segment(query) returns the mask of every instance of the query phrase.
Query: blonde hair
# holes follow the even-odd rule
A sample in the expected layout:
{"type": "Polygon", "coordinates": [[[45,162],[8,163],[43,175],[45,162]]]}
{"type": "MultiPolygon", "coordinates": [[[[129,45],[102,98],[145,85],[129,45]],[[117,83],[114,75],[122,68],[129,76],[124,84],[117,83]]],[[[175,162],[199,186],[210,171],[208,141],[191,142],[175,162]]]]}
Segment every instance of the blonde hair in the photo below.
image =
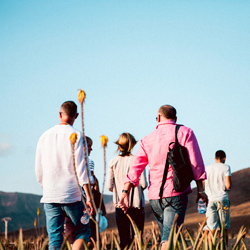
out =
{"type": "Polygon", "coordinates": [[[133,148],[136,144],[137,142],[134,137],[134,136],[129,133],[122,133],[119,138],[119,139],[114,143],[118,145],[118,149],[117,150],[120,156],[127,156],[131,155],[131,152],[133,148]]]}

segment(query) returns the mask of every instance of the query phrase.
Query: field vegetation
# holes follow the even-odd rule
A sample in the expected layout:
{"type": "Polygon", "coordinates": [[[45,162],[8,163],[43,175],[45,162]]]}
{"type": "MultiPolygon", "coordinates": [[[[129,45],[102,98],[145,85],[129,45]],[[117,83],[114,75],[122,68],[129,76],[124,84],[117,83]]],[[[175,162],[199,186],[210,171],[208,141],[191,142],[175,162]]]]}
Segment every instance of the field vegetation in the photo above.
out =
{"type": "MultiPolygon", "coordinates": [[[[246,246],[249,244],[249,239],[245,239],[246,232],[246,228],[241,227],[238,233],[229,247],[226,246],[225,241],[224,229],[216,231],[210,240],[208,236],[209,232],[203,230],[206,220],[201,224],[199,230],[195,232],[191,232],[182,225],[179,229],[176,225],[176,217],[172,228],[169,240],[168,250],[223,250],[227,249],[238,250],[245,250],[250,249],[246,246]],[[244,242],[248,241],[248,243],[244,242]]],[[[11,238],[7,240],[0,238],[0,250],[48,250],[48,240],[47,236],[39,235],[32,237],[24,238],[23,235],[22,229],[20,229],[18,239],[11,238]]],[[[132,220],[131,220],[135,234],[133,241],[130,246],[128,246],[127,250],[149,250],[147,249],[156,250],[160,250],[160,236],[158,228],[153,221],[152,224],[145,227],[143,239],[138,229],[132,220]]],[[[105,230],[100,237],[101,244],[94,243],[96,250],[104,250],[115,249],[120,250],[119,241],[116,230],[105,230]]],[[[71,246],[67,240],[66,236],[61,249],[71,250],[71,246]]],[[[88,250],[87,246],[84,242],[85,249],[88,250]]]]}

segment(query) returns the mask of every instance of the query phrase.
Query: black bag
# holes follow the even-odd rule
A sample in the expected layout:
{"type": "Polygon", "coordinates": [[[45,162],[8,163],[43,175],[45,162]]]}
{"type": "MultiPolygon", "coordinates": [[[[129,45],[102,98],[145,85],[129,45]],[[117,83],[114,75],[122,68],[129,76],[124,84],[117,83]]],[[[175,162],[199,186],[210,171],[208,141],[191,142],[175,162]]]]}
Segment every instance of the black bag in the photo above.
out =
{"type": "Polygon", "coordinates": [[[178,141],[177,134],[180,126],[183,126],[181,125],[176,125],[175,134],[175,142],[171,142],[169,145],[169,151],[167,155],[167,159],[166,161],[165,168],[159,195],[161,200],[162,199],[163,191],[167,176],[169,166],[170,164],[173,170],[173,189],[178,192],[184,192],[189,186],[192,180],[194,179],[190,161],[187,149],[183,146],[180,145],[178,141]],[[175,144],[171,150],[171,144],[175,144]]]}

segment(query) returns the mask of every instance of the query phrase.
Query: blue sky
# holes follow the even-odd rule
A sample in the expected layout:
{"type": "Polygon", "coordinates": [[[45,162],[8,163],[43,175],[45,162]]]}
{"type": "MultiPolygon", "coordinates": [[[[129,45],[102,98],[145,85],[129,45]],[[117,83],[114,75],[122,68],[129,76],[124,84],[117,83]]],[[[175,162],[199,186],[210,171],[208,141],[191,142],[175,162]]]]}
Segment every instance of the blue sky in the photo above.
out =
{"type": "MultiPolygon", "coordinates": [[[[153,130],[156,125],[155,119],[159,107],[164,104],[170,104],[177,108],[178,122],[192,128],[196,134],[206,166],[213,163],[215,150],[222,149],[227,153],[227,162],[231,167],[233,172],[249,167],[249,146],[250,136],[248,132],[250,121],[249,101],[250,59],[250,1],[77,1],[1,1],[0,3],[0,100],[1,104],[0,143],[0,190],[7,192],[20,192],[42,194],[42,189],[36,181],[34,170],[35,153],[37,141],[42,133],[59,122],[58,113],[61,103],[67,100],[77,101],[77,89],[84,89],[87,95],[84,107],[85,119],[85,131],[94,141],[91,157],[97,166],[95,172],[101,183],[103,179],[103,160],[99,137],[103,134],[108,135],[107,162],[115,155],[116,147],[114,143],[122,132],[131,132],[138,141],[153,130]]],[[[78,119],[74,126],[80,130],[82,125],[78,119]]]]}

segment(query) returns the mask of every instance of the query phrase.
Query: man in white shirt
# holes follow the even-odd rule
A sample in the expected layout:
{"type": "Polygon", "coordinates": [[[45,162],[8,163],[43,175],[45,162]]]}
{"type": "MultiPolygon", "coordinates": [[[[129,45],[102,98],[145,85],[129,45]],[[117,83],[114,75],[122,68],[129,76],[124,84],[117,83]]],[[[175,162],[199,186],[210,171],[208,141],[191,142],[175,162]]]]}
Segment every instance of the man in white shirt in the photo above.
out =
{"type": "Polygon", "coordinates": [[[230,205],[227,191],[231,189],[231,171],[230,166],[225,164],[226,155],[224,151],[218,150],[215,154],[215,163],[210,165],[205,168],[206,169],[207,179],[204,181],[205,185],[205,191],[208,197],[209,202],[208,203],[206,215],[207,219],[207,225],[213,233],[214,233],[218,226],[221,228],[221,223],[224,223],[225,227],[226,244],[228,244],[228,230],[230,227],[230,205]]]}
{"type": "Polygon", "coordinates": [[[72,247],[73,250],[83,249],[83,239],[88,243],[91,231],[89,224],[85,225],[80,222],[84,208],[81,198],[81,194],[78,187],[78,183],[84,190],[86,194],[86,203],[90,210],[93,210],[88,188],[87,186],[88,182],[83,153],[83,138],[80,132],[72,127],[78,115],[77,110],[77,105],[72,101],[67,101],[62,104],[59,114],[60,120],[60,124],[53,127],[45,132],[40,138],[37,145],[35,169],[37,180],[43,187],[43,196],[41,201],[44,205],[49,242],[49,250],[60,249],[64,239],[63,236],[64,227],[63,227],[65,216],[68,216],[74,224],[76,239],[72,247]],[[70,137],[72,133],[77,133],[77,140],[75,146],[75,161],[77,180],[74,172],[72,151],[70,137]]]}

